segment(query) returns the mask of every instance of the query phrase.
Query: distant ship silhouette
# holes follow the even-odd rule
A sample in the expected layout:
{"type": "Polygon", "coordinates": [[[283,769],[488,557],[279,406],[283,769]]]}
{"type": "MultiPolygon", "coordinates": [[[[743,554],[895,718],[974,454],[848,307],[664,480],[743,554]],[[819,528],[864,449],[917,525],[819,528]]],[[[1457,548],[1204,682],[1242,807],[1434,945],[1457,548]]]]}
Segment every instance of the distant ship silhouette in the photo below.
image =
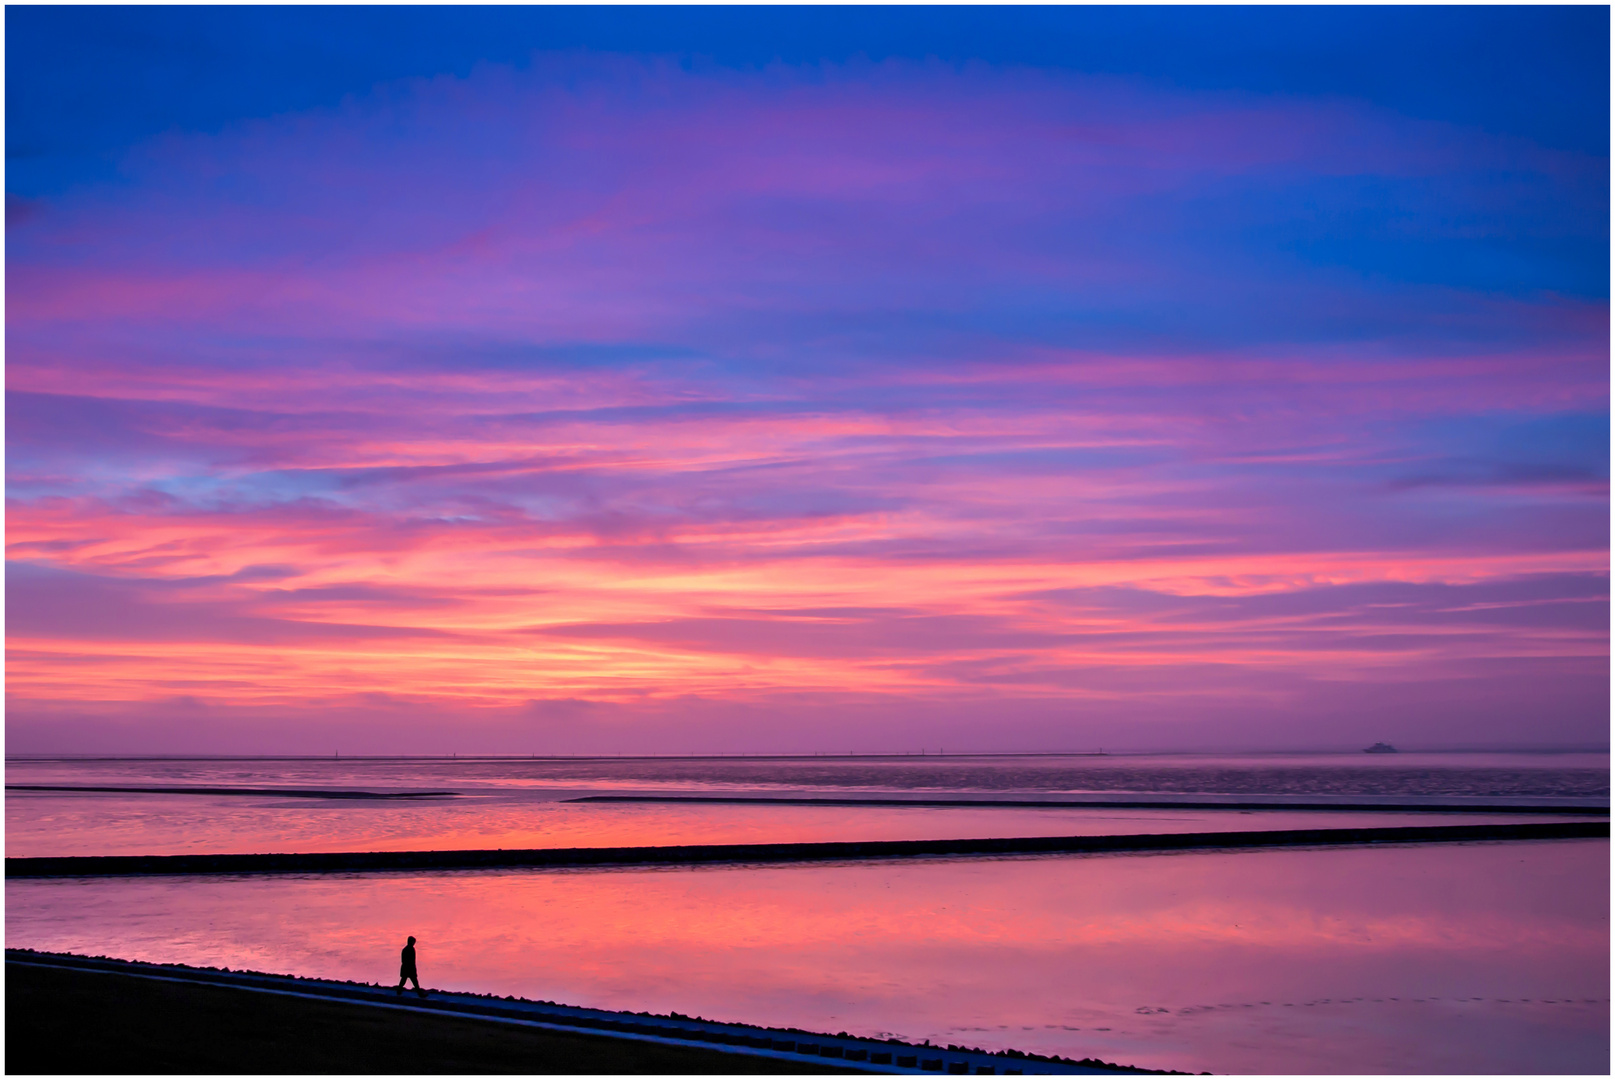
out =
{"type": "Polygon", "coordinates": [[[1381,742],[1376,742],[1370,747],[1365,749],[1363,752],[1373,754],[1379,754],[1398,753],[1399,751],[1393,746],[1387,743],[1381,742]]]}

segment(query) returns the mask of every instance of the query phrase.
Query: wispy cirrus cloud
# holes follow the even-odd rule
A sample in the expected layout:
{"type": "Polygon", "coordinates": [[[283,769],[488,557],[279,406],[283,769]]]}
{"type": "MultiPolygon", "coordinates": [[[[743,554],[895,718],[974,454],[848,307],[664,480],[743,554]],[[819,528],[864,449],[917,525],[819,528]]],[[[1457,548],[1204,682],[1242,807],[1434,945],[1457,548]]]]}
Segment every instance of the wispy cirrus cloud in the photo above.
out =
{"type": "Polygon", "coordinates": [[[448,728],[527,751],[535,701],[591,702],[613,718],[568,742],[806,748],[847,719],[870,749],[938,728],[993,745],[1337,743],[1400,728],[1445,741],[1515,741],[1520,711],[1551,699],[1555,718],[1530,737],[1561,742],[1602,738],[1607,682],[1607,161],[1342,100],[1172,90],[1134,80],[896,62],[696,73],[660,61],[588,55],[382,86],[341,105],[147,141],[126,160],[124,179],[38,200],[8,231],[9,640],[13,730],[45,747],[68,715],[111,724],[181,699],[315,744],[338,716],[374,748],[423,745],[448,728]]]}

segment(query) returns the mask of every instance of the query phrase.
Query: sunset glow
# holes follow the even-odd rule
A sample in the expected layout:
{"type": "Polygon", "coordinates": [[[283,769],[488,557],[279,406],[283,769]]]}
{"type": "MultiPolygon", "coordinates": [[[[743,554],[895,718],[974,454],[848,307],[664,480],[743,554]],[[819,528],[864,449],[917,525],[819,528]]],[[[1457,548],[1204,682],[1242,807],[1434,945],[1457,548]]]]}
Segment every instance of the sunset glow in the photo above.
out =
{"type": "Polygon", "coordinates": [[[1098,746],[1354,747],[1382,736],[1428,746],[1589,745],[1606,739],[1608,715],[1608,148],[1343,93],[1223,87],[1020,63],[892,57],[725,65],[631,50],[536,50],[525,60],[355,85],[337,100],[149,133],[120,150],[116,173],[7,195],[8,745],[15,751],[546,753],[1087,749],[1098,746]]]}

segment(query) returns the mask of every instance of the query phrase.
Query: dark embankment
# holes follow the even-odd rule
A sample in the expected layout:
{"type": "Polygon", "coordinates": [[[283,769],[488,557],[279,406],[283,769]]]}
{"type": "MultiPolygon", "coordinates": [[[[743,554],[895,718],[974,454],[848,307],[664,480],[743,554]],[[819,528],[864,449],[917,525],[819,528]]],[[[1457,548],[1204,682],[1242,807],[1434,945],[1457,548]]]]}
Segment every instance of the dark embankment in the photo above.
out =
{"type": "MultiPolygon", "coordinates": [[[[1078,1060],[1034,1054],[1007,1048],[990,1051],[975,1047],[905,1042],[892,1037],[881,1038],[732,1023],[672,1012],[664,1014],[607,1010],[508,996],[437,989],[417,997],[385,985],[226,968],[202,967],[10,948],[5,950],[8,976],[16,969],[60,970],[85,976],[112,975],[129,984],[128,992],[144,992],[140,984],[181,985],[254,994],[266,1000],[285,999],[349,1005],[393,1016],[401,1014],[498,1024],[516,1030],[563,1036],[604,1037],[615,1042],[714,1052],[754,1059],[755,1071],[857,1071],[988,1075],[1073,1074],[1102,1075],[1151,1073],[1157,1071],[1090,1058],[1078,1060]]],[[[665,1062],[643,1062],[650,1071],[678,1071],[665,1062]]],[[[92,1023],[83,1029],[93,1037],[100,1029],[92,1023]]],[[[534,1071],[546,1071],[550,1066],[532,1062],[534,1071]]],[[[612,1061],[597,1061],[598,1068],[610,1069],[612,1061]]],[[[444,1065],[451,1070],[465,1064],[461,1060],[444,1065]]],[[[598,1057],[598,1045],[584,1046],[598,1057]]]]}
{"type": "Polygon", "coordinates": [[[198,786],[190,785],[165,787],[147,786],[99,786],[7,784],[5,790],[18,791],[68,793],[99,793],[277,797],[331,799],[411,799],[455,797],[458,793],[449,791],[376,792],[359,790],[292,788],[265,788],[198,786]]]}
{"type": "Polygon", "coordinates": [[[364,1074],[709,1074],[822,1073],[843,1071],[826,1064],[774,1060],[694,1047],[669,1046],[594,1035],[552,1032],[474,1019],[383,1009],[364,1004],[263,994],[250,990],[6,963],[5,1070],[8,1074],[308,1074],[313,1073],[364,1074]]]}
{"type": "Polygon", "coordinates": [[[1254,800],[1236,798],[1137,798],[1102,796],[1025,799],[982,797],[746,796],[680,795],[594,795],[566,800],[577,803],[669,803],[901,807],[1099,809],[1241,810],[1440,813],[1532,814],[1593,816],[1608,815],[1609,807],[1591,800],[1491,803],[1475,802],[1384,800],[1319,800],[1266,798],[1254,800]]]}
{"type": "Polygon", "coordinates": [[[6,858],[6,878],[195,874],[305,873],[422,870],[476,870],[522,868],[840,861],[938,856],[992,856],[1320,846],[1594,838],[1609,838],[1611,826],[1605,821],[1558,822],[1097,836],[671,846],[602,848],[137,856],[79,856],[6,858]]]}

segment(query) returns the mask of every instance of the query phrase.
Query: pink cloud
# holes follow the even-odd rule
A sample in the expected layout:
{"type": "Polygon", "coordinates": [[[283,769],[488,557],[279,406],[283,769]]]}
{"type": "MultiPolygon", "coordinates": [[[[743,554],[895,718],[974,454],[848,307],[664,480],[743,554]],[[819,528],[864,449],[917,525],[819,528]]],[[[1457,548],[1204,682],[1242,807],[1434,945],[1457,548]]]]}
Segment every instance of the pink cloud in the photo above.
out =
{"type": "Polygon", "coordinates": [[[181,698],[252,725],[351,724],[418,740],[462,722],[498,744],[553,700],[593,703],[616,719],[578,735],[580,746],[619,728],[728,745],[756,730],[792,746],[841,708],[875,741],[985,715],[1017,746],[1075,727],[1110,740],[1355,740],[1363,720],[1338,702],[1394,713],[1434,738],[1505,740],[1533,691],[1556,702],[1544,740],[1582,738],[1607,710],[1607,632],[1586,615],[1607,601],[1607,302],[1539,253],[1607,175],[1606,164],[1339,102],[1176,93],[1121,81],[898,64],[702,75],[617,58],[545,59],[532,68],[389,86],[340,107],[153,141],[128,160],[123,183],[68,192],[16,224],[8,257],[8,549],[19,566],[8,637],[12,706],[30,740],[144,724],[181,698]],[[1463,595],[1462,616],[1427,600],[1443,588],[1463,595]]]}

